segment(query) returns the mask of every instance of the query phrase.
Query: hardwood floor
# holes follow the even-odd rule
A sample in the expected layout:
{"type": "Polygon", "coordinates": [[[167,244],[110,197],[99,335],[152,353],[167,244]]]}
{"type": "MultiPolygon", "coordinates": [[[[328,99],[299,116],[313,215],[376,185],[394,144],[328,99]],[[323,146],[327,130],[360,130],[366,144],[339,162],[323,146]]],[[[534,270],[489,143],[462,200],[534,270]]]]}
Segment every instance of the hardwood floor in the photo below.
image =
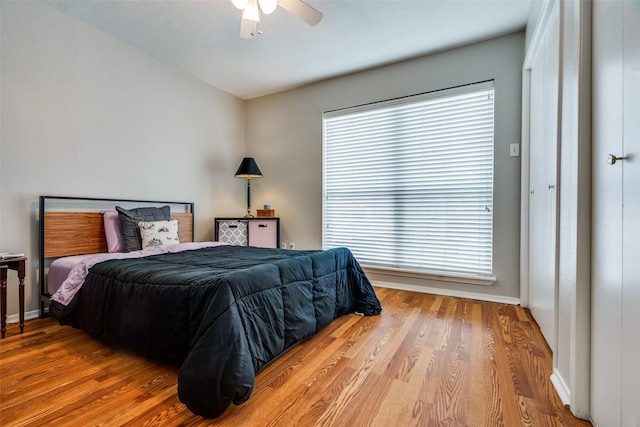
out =
{"type": "Polygon", "coordinates": [[[0,426],[102,425],[329,426],[587,426],[591,423],[576,419],[563,407],[550,382],[551,354],[528,311],[516,306],[386,289],[375,288],[384,308],[381,316],[363,317],[353,314],[337,319],[315,337],[294,348],[258,375],[252,396],[244,405],[230,407],[219,419],[209,420],[193,415],[179,402],[176,391],[177,369],[106,346],[78,330],[60,325],[52,318],[27,321],[24,334],[18,334],[18,325],[9,325],[6,338],[0,341],[0,426]]]}

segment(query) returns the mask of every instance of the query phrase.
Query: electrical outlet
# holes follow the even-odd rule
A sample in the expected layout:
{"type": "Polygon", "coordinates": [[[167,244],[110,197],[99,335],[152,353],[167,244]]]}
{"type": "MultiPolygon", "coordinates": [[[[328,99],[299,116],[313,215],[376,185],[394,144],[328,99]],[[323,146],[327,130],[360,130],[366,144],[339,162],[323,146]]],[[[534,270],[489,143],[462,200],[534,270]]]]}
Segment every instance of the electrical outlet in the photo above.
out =
{"type": "Polygon", "coordinates": [[[286,242],[281,242],[281,249],[287,249],[287,247],[288,247],[286,242]]]}
{"type": "Polygon", "coordinates": [[[296,248],[296,247],[295,243],[291,242],[289,244],[289,249],[295,250],[296,248]]]}

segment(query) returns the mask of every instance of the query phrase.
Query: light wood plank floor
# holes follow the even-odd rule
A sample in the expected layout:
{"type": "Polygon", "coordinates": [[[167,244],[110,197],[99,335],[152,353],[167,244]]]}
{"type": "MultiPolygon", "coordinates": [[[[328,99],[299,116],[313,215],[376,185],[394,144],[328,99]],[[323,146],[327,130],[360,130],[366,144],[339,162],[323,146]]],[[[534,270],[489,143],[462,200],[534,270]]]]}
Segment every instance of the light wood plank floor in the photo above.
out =
{"type": "Polygon", "coordinates": [[[551,354],[528,311],[516,306],[377,288],[384,310],[382,315],[373,317],[350,315],[337,319],[315,337],[296,347],[257,376],[254,392],[247,403],[229,408],[218,420],[208,420],[191,414],[176,398],[177,368],[157,363],[104,345],[80,331],[67,326],[59,326],[53,318],[27,321],[24,334],[18,334],[18,325],[9,325],[6,338],[0,341],[0,426],[126,425],[309,426],[579,426],[591,424],[574,418],[562,404],[550,384],[551,354]]]}

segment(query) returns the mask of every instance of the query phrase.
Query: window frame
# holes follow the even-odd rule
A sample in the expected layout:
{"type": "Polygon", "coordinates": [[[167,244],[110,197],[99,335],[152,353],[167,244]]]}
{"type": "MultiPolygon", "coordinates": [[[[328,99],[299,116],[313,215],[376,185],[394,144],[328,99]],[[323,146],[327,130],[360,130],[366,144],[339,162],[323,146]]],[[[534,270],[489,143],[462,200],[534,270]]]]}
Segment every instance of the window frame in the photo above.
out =
{"type": "MultiPolygon", "coordinates": [[[[417,104],[480,91],[489,91],[492,98],[491,122],[490,165],[491,172],[490,187],[491,199],[490,208],[490,258],[489,265],[490,271],[481,273],[419,268],[412,268],[408,266],[399,267],[388,265],[370,264],[366,261],[361,261],[362,267],[371,272],[407,277],[426,278],[440,280],[485,285],[493,284],[496,280],[494,276],[494,262],[495,242],[493,206],[495,202],[494,190],[495,183],[495,84],[493,80],[445,89],[352,107],[324,112],[323,117],[323,178],[322,243],[324,249],[335,246],[327,246],[327,121],[335,117],[346,116],[362,113],[373,112],[390,108],[417,104]]],[[[376,206],[371,206],[372,210],[376,210],[376,206]]],[[[359,221],[355,216],[352,221],[359,221]]]]}

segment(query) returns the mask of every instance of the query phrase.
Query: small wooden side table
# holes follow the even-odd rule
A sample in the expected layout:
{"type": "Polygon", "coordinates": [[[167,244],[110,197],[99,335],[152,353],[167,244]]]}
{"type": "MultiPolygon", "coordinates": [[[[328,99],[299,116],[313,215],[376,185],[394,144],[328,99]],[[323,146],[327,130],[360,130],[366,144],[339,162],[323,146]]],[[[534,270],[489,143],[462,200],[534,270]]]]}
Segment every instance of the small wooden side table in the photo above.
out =
{"type": "Polygon", "coordinates": [[[7,270],[15,270],[17,273],[19,281],[19,309],[20,333],[23,333],[24,327],[24,285],[26,257],[22,256],[13,258],[0,260],[0,311],[1,333],[2,338],[5,338],[6,328],[7,298],[6,292],[7,288],[7,270]]]}

